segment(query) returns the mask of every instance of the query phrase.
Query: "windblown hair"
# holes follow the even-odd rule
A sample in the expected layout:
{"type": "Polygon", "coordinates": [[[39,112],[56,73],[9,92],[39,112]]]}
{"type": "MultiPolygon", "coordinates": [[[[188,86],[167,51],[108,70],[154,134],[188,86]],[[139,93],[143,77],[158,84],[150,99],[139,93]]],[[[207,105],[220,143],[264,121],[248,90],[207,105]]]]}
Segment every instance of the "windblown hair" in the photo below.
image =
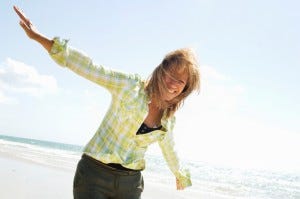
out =
{"type": "Polygon", "coordinates": [[[176,111],[183,103],[186,97],[194,91],[196,90],[199,91],[200,89],[200,76],[199,65],[197,61],[194,53],[191,49],[187,48],[182,48],[184,49],[179,49],[171,52],[165,56],[161,63],[157,66],[147,81],[145,89],[147,94],[150,98],[154,98],[158,104],[159,108],[161,108],[165,110],[168,117],[172,116],[176,111]],[[183,71],[187,73],[188,77],[185,88],[183,89],[182,93],[170,101],[166,102],[166,101],[161,100],[164,92],[168,92],[163,78],[166,72],[171,72],[173,71],[183,71]]]}

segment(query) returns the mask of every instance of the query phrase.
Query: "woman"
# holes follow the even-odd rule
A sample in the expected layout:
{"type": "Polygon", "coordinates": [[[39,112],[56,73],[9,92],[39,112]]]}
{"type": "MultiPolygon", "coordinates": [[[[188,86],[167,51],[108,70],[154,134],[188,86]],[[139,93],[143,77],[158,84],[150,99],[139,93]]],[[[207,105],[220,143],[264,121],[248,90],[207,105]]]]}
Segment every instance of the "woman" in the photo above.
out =
{"type": "Polygon", "coordinates": [[[108,198],[123,198],[134,199],[141,198],[141,193],[144,188],[143,179],[141,172],[145,167],[144,155],[148,146],[157,141],[161,149],[168,166],[175,176],[177,189],[181,190],[191,185],[190,173],[181,167],[175,151],[172,131],[175,124],[175,118],[174,114],[187,96],[193,91],[199,89],[200,77],[197,62],[192,52],[187,49],[182,49],[169,53],[155,70],[147,81],[143,81],[138,75],[130,75],[108,69],[93,63],[91,59],[84,54],[68,46],[67,41],[58,38],[50,39],[40,34],[20,9],[13,7],[20,18],[20,24],[29,38],[33,39],[42,45],[53,59],[60,65],[67,68],[107,89],[112,94],[112,102],[99,128],[84,149],[82,157],[78,164],[74,179],[73,190],[74,198],[78,199],[89,198],[103,199],[108,198]]]}

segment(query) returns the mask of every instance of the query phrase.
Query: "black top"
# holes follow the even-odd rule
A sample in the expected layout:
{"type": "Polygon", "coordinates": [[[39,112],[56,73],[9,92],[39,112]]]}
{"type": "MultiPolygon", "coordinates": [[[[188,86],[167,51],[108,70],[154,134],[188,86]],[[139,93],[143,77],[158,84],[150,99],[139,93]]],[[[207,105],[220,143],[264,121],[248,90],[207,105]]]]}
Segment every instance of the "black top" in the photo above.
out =
{"type": "Polygon", "coordinates": [[[139,135],[139,134],[143,134],[150,133],[151,131],[158,130],[159,130],[163,127],[161,126],[153,128],[148,127],[145,123],[142,123],[142,124],[138,130],[136,134],[139,135]]]}

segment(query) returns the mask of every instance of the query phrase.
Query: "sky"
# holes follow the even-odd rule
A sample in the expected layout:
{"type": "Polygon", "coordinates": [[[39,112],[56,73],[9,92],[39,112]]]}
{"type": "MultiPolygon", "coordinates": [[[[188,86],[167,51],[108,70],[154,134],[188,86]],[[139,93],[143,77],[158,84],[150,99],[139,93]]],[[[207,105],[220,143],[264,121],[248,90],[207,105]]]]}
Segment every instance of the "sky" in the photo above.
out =
{"type": "MultiPolygon", "coordinates": [[[[57,36],[68,40],[70,45],[88,54],[95,62],[120,71],[139,74],[146,79],[167,53],[178,48],[189,47],[194,49],[199,60],[201,75],[201,91],[192,95],[185,101],[184,105],[177,113],[177,123],[174,131],[177,150],[182,157],[212,164],[219,164],[245,168],[263,168],[279,170],[300,170],[299,152],[300,148],[300,94],[299,90],[300,80],[298,76],[300,72],[300,28],[299,24],[300,16],[298,9],[300,5],[299,1],[257,0],[248,1],[228,0],[210,0],[118,1],[89,0],[83,1],[31,1],[9,0],[1,3],[0,12],[1,38],[0,59],[0,134],[74,144],[85,145],[97,129],[110,103],[110,95],[106,90],[91,82],[54,63],[43,48],[35,42],[27,38],[18,23],[18,18],[12,9],[13,5],[19,6],[26,14],[41,33],[51,38],[57,36]]],[[[148,149],[154,153],[158,152],[158,147],[154,145],[148,149]]]]}

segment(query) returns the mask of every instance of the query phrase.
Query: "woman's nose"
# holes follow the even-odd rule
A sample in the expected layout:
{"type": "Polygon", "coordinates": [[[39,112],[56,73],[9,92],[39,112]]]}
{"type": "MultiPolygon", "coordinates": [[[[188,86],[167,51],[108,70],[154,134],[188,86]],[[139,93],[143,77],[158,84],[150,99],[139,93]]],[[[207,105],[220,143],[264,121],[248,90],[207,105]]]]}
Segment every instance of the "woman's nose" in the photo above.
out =
{"type": "Polygon", "coordinates": [[[179,91],[179,87],[175,84],[171,84],[170,87],[171,94],[172,93],[177,93],[179,91]]]}

